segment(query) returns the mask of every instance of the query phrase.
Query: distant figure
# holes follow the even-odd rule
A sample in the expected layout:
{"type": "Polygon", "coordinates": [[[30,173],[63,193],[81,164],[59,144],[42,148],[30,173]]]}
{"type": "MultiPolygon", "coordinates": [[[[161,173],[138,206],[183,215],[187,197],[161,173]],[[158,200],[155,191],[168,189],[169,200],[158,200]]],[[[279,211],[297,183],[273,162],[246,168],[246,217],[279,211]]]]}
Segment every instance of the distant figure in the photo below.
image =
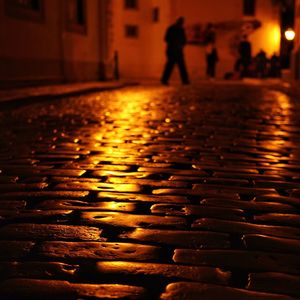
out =
{"type": "Polygon", "coordinates": [[[239,50],[238,48],[239,54],[239,60],[240,76],[242,77],[249,76],[249,68],[251,64],[252,57],[252,53],[251,44],[248,40],[247,35],[244,35],[240,43],[239,44],[239,50]]]}
{"type": "Polygon", "coordinates": [[[206,73],[207,77],[211,79],[215,78],[216,69],[216,65],[219,60],[217,50],[214,44],[211,44],[206,47],[206,73]]]}
{"type": "Polygon", "coordinates": [[[167,60],[161,80],[161,84],[167,85],[175,64],[177,64],[179,68],[182,84],[189,84],[189,79],[184,58],[183,49],[186,44],[186,38],[185,31],[183,26],[184,22],[184,18],[180,17],[176,22],[167,29],[165,37],[165,41],[167,44],[167,60]]]}
{"type": "Polygon", "coordinates": [[[266,52],[262,50],[261,49],[255,57],[256,73],[256,75],[257,77],[262,78],[266,77],[267,73],[267,59],[266,52]]]}
{"type": "Polygon", "coordinates": [[[215,44],[216,40],[216,34],[214,26],[212,23],[208,23],[206,26],[205,30],[204,31],[204,43],[207,44],[215,44]]]}
{"type": "Polygon", "coordinates": [[[269,76],[273,78],[277,78],[281,76],[281,69],[280,60],[279,56],[274,53],[270,59],[269,76]]]}

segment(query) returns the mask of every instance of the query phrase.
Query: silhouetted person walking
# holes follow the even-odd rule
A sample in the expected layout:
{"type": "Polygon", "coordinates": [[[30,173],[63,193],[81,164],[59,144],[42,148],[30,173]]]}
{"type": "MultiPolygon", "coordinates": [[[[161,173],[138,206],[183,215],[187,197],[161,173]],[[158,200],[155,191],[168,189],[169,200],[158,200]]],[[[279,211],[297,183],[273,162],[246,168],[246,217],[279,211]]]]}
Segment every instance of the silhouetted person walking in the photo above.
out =
{"type": "Polygon", "coordinates": [[[249,75],[249,68],[251,63],[252,57],[252,51],[250,42],[248,40],[246,35],[244,35],[239,45],[239,49],[240,61],[239,59],[240,65],[240,69],[241,67],[240,73],[241,77],[244,77],[249,75]]]}
{"type": "Polygon", "coordinates": [[[163,74],[161,79],[161,83],[167,85],[175,64],[177,64],[179,68],[181,79],[183,84],[189,84],[189,80],[184,58],[183,49],[186,44],[186,38],[185,31],[183,26],[184,22],[184,18],[180,17],[175,23],[168,28],[165,37],[165,41],[167,44],[167,60],[163,74]]]}

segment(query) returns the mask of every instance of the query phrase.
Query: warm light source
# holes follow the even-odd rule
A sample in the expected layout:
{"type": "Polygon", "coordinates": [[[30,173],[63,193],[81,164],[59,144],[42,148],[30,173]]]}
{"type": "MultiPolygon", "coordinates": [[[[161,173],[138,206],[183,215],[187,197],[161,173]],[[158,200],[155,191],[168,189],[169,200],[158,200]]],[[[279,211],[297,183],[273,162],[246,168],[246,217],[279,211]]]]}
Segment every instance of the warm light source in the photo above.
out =
{"type": "Polygon", "coordinates": [[[292,28],[288,28],[285,32],[285,38],[289,41],[293,41],[295,37],[295,32],[292,28]]]}

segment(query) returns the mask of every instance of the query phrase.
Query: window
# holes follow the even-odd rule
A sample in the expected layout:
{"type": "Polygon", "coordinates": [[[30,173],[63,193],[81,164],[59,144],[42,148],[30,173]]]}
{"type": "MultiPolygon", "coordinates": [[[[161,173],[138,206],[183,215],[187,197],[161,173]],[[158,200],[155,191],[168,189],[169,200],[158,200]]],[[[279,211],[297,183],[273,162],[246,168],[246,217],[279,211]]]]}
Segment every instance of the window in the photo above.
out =
{"type": "Polygon", "coordinates": [[[23,19],[40,22],[44,19],[43,6],[43,1],[41,0],[6,0],[5,3],[5,11],[7,15],[14,18],[23,19]]]}
{"type": "Polygon", "coordinates": [[[65,2],[66,6],[65,10],[66,14],[66,26],[67,30],[80,33],[85,34],[87,29],[86,22],[86,0],[68,0],[65,2]]]}
{"type": "Polygon", "coordinates": [[[154,7],[153,10],[152,14],[152,18],[153,22],[157,23],[158,21],[159,23],[160,15],[159,7],[154,7]]]}
{"type": "Polygon", "coordinates": [[[126,25],[125,28],[125,36],[129,38],[137,38],[139,34],[139,29],[137,25],[126,25]]]}
{"type": "Polygon", "coordinates": [[[137,9],[138,7],[138,0],[123,0],[125,1],[124,4],[125,9],[137,9]]]}
{"type": "Polygon", "coordinates": [[[41,7],[41,1],[39,0],[14,0],[10,1],[6,1],[12,6],[14,6],[20,8],[36,11],[39,11],[41,7]]]}
{"type": "Polygon", "coordinates": [[[243,3],[243,14],[246,16],[253,16],[255,15],[255,11],[256,1],[254,0],[244,0],[243,3]]]}
{"type": "Polygon", "coordinates": [[[18,7],[23,7],[23,8],[32,10],[37,11],[39,11],[41,6],[41,4],[39,0],[16,0],[18,1],[14,1],[16,5],[20,6],[18,7]]]}

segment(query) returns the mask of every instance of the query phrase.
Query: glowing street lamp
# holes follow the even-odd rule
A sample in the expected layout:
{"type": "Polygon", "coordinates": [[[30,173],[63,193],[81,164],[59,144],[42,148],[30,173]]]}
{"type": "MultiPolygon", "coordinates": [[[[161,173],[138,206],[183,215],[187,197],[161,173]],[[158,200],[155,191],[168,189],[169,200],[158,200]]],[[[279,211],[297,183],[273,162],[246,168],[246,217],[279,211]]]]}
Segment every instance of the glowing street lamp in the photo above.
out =
{"type": "Polygon", "coordinates": [[[295,32],[292,28],[288,28],[285,32],[285,38],[289,41],[293,41],[295,37],[295,32]]]}

